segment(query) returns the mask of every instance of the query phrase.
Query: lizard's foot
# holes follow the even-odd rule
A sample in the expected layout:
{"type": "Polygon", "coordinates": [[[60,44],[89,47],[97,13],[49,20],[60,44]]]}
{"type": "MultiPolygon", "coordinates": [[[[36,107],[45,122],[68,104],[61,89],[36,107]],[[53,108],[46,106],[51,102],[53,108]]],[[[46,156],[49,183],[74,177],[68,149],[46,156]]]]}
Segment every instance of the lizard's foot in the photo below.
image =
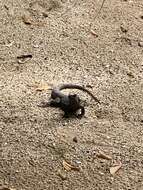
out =
{"type": "Polygon", "coordinates": [[[76,114],[75,114],[77,118],[81,119],[84,115],[85,114],[85,110],[83,106],[79,106],[81,107],[76,111],[76,114]]]}
{"type": "Polygon", "coordinates": [[[45,108],[50,106],[50,102],[40,102],[42,103],[38,104],[38,108],[39,107],[45,108]]]}

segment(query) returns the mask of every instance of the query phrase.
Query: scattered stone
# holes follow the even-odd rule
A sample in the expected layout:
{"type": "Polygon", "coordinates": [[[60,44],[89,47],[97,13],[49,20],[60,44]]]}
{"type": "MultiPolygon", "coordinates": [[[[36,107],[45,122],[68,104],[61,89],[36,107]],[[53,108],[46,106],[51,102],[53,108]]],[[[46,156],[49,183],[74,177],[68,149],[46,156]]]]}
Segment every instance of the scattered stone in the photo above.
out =
{"type": "Polygon", "coordinates": [[[127,72],[127,75],[132,78],[134,78],[134,76],[132,72],[127,72]]]}
{"type": "Polygon", "coordinates": [[[123,26],[120,26],[120,28],[123,33],[127,33],[128,30],[123,26]]]}
{"type": "Polygon", "coordinates": [[[138,44],[139,47],[143,47],[143,41],[139,41],[138,44]]]}
{"type": "Polygon", "coordinates": [[[22,19],[24,23],[24,24],[29,25],[33,24],[32,23],[32,21],[30,17],[26,15],[24,15],[23,14],[22,19]]]}
{"type": "Polygon", "coordinates": [[[78,142],[77,137],[74,137],[73,140],[73,142],[77,143],[78,142]]]}
{"type": "Polygon", "coordinates": [[[62,180],[66,180],[67,178],[67,176],[65,172],[60,170],[58,170],[58,174],[59,176],[62,180]]]}
{"type": "Polygon", "coordinates": [[[43,17],[47,18],[48,17],[48,13],[44,12],[42,12],[43,17]]]}

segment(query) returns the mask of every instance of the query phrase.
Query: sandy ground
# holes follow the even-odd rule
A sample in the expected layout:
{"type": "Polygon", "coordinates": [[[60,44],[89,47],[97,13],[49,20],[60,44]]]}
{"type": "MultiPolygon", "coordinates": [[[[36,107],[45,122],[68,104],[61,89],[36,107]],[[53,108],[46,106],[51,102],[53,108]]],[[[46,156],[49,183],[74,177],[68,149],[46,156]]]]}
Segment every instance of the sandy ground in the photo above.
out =
{"type": "Polygon", "coordinates": [[[106,0],[99,16],[95,17],[103,1],[95,0],[14,0],[1,0],[0,3],[0,146],[0,190],[5,188],[20,190],[59,190],[142,190],[143,188],[143,0],[106,0]],[[88,87],[103,104],[99,105],[96,103],[87,95],[81,92],[78,93],[82,99],[87,101],[86,114],[81,120],[77,119],[64,119],[60,110],[52,108],[41,108],[36,106],[43,101],[47,101],[50,96],[49,86],[67,82],[91,86],[92,88],[88,87]],[[113,176],[110,172],[111,167],[120,162],[123,165],[113,176]],[[106,156],[103,160],[101,150],[106,156]],[[41,91],[36,91],[39,87],[41,91]],[[112,158],[108,160],[108,155],[112,158]]]}

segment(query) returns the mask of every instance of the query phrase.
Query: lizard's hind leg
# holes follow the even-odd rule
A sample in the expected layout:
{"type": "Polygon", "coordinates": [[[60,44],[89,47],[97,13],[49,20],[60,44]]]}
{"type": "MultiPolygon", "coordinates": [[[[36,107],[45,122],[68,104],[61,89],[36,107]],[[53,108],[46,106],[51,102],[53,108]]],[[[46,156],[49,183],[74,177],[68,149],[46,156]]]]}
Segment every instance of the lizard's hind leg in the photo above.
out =
{"type": "Polygon", "coordinates": [[[80,106],[78,110],[76,111],[75,116],[80,119],[81,118],[84,116],[85,112],[85,110],[83,106],[80,106]]]}
{"type": "Polygon", "coordinates": [[[73,112],[64,111],[64,113],[63,117],[66,118],[75,117],[79,119],[80,119],[84,116],[85,112],[85,110],[83,106],[80,106],[78,110],[73,113],[73,112]]]}

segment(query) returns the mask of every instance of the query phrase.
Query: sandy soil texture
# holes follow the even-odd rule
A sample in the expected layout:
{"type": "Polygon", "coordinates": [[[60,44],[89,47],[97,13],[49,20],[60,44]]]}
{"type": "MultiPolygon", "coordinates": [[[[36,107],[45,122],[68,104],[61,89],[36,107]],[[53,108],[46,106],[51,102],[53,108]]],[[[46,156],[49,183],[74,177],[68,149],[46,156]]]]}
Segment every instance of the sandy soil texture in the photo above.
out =
{"type": "Polygon", "coordinates": [[[143,188],[143,0],[106,0],[100,14],[96,16],[103,0],[1,0],[0,3],[0,189],[32,190],[142,190],[143,188]],[[50,88],[54,85],[70,82],[85,85],[102,103],[100,105],[93,101],[87,94],[77,91],[81,98],[86,102],[86,111],[85,116],[81,119],[72,118],[68,119],[63,119],[62,112],[58,109],[37,107],[41,102],[48,101],[51,92],[50,88]],[[117,169],[114,165],[122,167],[112,175],[112,170],[117,169]]]}

